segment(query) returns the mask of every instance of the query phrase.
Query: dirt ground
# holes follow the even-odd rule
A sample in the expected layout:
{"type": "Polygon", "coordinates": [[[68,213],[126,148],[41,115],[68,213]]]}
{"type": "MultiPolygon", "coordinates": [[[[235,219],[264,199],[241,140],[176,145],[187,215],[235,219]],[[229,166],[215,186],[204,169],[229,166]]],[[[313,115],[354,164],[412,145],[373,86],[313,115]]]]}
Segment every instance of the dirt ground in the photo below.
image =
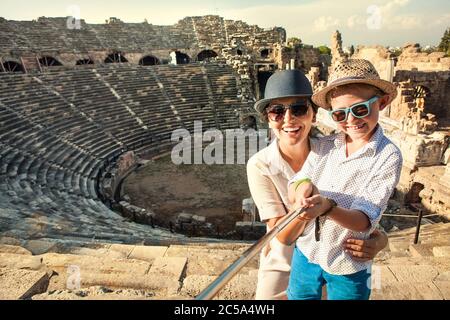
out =
{"type": "Polygon", "coordinates": [[[216,226],[219,233],[225,233],[234,229],[235,222],[242,220],[242,199],[250,197],[247,181],[245,165],[189,165],[185,164],[179,165],[173,164],[169,155],[150,163],[130,175],[123,183],[122,195],[129,195],[132,204],[151,210],[166,221],[175,221],[175,216],[182,212],[205,216],[206,220],[216,226]]]}

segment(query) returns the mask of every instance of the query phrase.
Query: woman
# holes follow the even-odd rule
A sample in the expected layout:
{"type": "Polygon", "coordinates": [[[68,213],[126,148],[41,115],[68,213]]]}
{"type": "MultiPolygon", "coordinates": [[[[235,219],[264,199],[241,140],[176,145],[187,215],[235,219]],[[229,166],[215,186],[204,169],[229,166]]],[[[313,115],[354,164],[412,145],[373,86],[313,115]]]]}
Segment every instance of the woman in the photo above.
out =
{"type": "MultiPolygon", "coordinates": [[[[268,231],[290,210],[287,186],[289,178],[301,169],[310,151],[314,149],[314,138],[311,134],[317,110],[311,101],[312,89],[309,81],[300,70],[286,70],[277,72],[270,77],[267,83],[265,91],[265,98],[255,103],[255,108],[269,125],[276,137],[272,143],[249,159],[247,166],[248,183],[252,196],[259,211],[261,221],[266,222],[268,231]]],[[[286,299],[286,289],[288,285],[291,261],[294,245],[287,246],[283,244],[276,237],[261,252],[256,293],[255,299],[286,299]]],[[[364,261],[373,259],[375,255],[387,245],[387,236],[379,231],[375,231],[368,240],[349,239],[345,249],[356,259],[364,261]]]]}

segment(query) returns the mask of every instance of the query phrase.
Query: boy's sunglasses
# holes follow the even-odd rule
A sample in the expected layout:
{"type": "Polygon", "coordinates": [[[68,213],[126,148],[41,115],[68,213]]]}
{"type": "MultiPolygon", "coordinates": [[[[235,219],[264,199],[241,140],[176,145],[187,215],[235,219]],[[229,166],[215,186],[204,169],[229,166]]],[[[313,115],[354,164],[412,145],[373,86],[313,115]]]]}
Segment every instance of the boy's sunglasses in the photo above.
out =
{"type": "Polygon", "coordinates": [[[370,99],[366,101],[359,102],[347,108],[343,109],[337,109],[329,111],[330,116],[334,121],[339,123],[347,120],[349,112],[356,118],[363,118],[369,116],[371,112],[371,104],[378,100],[380,96],[375,96],[370,99]]]}
{"type": "Polygon", "coordinates": [[[278,122],[284,119],[285,114],[287,109],[290,109],[292,115],[296,117],[300,117],[306,115],[308,111],[309,106],[307,98],[303,100],[297,101],[292,104],[288,105],[278,104],[271,105],[267,108],[267,112],[268,118],[272,121],[278,122]]]}

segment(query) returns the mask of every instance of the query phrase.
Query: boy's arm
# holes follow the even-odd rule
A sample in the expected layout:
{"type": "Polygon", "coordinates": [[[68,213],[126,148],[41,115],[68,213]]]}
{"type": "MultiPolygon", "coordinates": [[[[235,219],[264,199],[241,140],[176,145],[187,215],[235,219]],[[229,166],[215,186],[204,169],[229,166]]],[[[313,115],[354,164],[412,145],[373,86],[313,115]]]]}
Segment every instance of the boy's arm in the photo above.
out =
{"type": "Polygon", "coordinates": [[[390,198],[399,180],[402,164],[402,159],[400,151],[391,152],[388,157],[379,162],[378,168],[374,168],[376,174],[370,177],[365,185],[361,189],[358,195],[353,202],[350,207],[351,210],[357,210],[366,214],[370,222],[369,233],[373,232],[381,218],[381,215],[387,207],[389,198],[390,198]]]}
{"type": "MultiPolygon", "coordinates": [[[[303,201],[309,208],[301,215],[303,218],[312,219],[326,213],[328,217],[340,225],[348,229],[359,232],[367,232],[372,233],[381,217],[381,213],[385,210],[388,200],[399,180],[402,160],[400,151],[391,154],[376,170],[377,174],[370,178],[364,186],[362,186],[359,196],[355,198],[349,209],[344,208],[337,206],[333,208],[330,200],[320,195],[316,195],[303,201]]],[[[297,194],[294,188],[295,184],[291,184],[289,191],[294,193],[294,200],[299,202],[302,194],[297,194]]]]}
{"type": "Polygon", "coordinates": [[[313,219],[319,216],[325,215],[329,218],[333,220],[338,224],[353,231],[362,232],[367,231],[371,225],[371,223],[367,215],[359,210],[351,209],[347,209],[334,205],[331,200],[318,194],[304,200],[305,205],[309,207],[304,213],[299,216],[305,219],[313,219]]]}

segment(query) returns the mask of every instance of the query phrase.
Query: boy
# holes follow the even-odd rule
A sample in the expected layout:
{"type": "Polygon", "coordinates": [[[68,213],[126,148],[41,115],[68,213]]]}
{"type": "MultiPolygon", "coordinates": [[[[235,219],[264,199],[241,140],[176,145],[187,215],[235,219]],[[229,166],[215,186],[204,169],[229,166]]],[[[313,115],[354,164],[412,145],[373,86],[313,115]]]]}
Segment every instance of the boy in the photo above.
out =
{"type": "Polygon", "coordinates": [[[312,96],[313,103],[328,110],[332,119],[336,122],[340,133],[321,139],[315,153],[311,152],[300,172],[291,179],[289,188],[290,200],[294,202],[296,207],[304,206],[309,207],[294,224],[278,235],[278,239],[287,244],[295,233],[296,224],[300,226],[306,219],[308,223],[302,235],[297,239],[292,261],[291,272],[287,294],[289,299],[321,299],[322,285],[327,284],[327,299],[370,299],[370,286],[369,282],[371,262],[365,262],[352,259],[343,248],[347,239],[352,238],[366,239],[376,227],[391,195],[399,179],[402,162],[401,152],[384,134],[378,122],[379,114],[396,96],[396,88],[394,84],[380,79],[373,65],[369,61],[358,59],[349,59],[337,65],[330,76],[328,86],[312,96]],[[314,188],[315,195],[307,197],[314,188]]]}

